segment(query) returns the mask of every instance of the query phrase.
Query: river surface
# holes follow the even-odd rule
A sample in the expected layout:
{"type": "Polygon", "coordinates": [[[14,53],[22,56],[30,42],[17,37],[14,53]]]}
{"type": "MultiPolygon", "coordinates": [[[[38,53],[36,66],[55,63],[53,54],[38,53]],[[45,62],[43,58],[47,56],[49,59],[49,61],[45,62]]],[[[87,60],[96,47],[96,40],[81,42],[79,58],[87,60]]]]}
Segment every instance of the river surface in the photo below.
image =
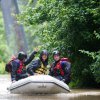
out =
{"type": "Polygon", "coordinates": [[[71,89],[71,92],[66,94],[65,93],[57,94],[53,94],[39,95],[41,94],[33,95],[28,95],[14,94],[10,94],[10,93],[7,89],[7,87],[9,87],[11,83],[10,79],[10,75],[0,75],[0,100],[100,100],[100,89],[71,89]]]}

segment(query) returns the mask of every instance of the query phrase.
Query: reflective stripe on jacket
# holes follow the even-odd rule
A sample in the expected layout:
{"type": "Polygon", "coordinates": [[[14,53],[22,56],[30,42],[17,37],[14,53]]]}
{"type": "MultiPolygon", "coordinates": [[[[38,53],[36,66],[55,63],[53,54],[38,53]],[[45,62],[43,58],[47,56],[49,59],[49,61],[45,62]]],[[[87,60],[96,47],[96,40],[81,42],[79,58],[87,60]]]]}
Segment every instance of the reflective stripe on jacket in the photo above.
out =
{"type": "Polygon", "coordinates": [[[35,73],[42,74],[46,74],[46,70],[47,70],[45,66],[44,66],[42,62],[41,61],[41,66],[37,69],[36,69],[35,73]]]}

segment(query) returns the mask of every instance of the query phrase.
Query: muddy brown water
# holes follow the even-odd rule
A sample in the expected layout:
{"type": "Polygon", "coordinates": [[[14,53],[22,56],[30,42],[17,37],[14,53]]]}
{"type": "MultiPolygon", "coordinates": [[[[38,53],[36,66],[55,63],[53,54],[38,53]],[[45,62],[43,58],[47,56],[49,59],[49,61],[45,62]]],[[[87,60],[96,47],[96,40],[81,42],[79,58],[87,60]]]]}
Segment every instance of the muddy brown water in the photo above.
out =
{"type": "Polygon", "coordinates": [[[11,83],[10,79],[10,75],[0,75],[0,100],[100,100],[100,89],[71,89],[71,92],[66,94],[65,93],[55,94],[41,94],[43,95],[39,94],[35,95],[36,94],[32,95],[28,95],[14,94],[10,94],[10,93],[7,89],[7,87],[9,87],[11,83]]]}

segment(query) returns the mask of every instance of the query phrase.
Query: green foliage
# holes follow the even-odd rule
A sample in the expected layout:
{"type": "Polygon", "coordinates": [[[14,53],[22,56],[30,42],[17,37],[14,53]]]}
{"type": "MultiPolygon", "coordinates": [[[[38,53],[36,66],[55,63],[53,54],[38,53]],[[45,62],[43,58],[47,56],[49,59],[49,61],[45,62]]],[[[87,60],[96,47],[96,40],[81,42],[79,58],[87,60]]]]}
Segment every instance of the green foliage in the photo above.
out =
{"type": "Polygon", "coordinates": [[[8,53],[9,55],[9,50],[7,46],[5,37],[4,26],[3,22],[2,13],[0,11],[0,74],[4,74],[5,72],[5,62],[7,61],[8,53]]]}
{"type": "Polygon", "coordinates": [[[81,52],[85,54],[86,54],[94,59],[96,58],[96,52],[91,52],[83,50],[78,50],[81,52]]]}
{"type": "Polygon", "coordinates": [[[0,74],[5,74],[5,63],[4,62],[0,62],[0,74]]]}
{"type": "MultiPolygon", "coordinates": [[[[99,7],[100,3],[99,0],[38,0],[37,4],[34,8],[27,6],[21,14],[17,16],[19,20],[20,23],[25,25],[29,27],[30,26],[32,26],[31,31],[32,29],[34,35],[31,35],[30,38],[35,35],[36,36],[40,38],[38,38],[41,43],[41,49],[46,48],[51,52],[55,49],[57,49],[61,51],[63,56],[67,56],[71,58],[72,64],[72,81],[73,81],[75,85],[86,86],[90,86],[90,83],[94,83],[91,85],[96,85],[96,82],[98,82],[98,79],[95,79],[97,78],[92,76],[98,76],[93,73],[95,72],[94,69],[92,69],[92,67],[89,67],[93,62],[94,60],[89,57],[85,56],[86,55],[81,54],[79,50],[86,50],[85,54],[86,53],[90,56],[94,57],[95,60],[95,53],[93,52],[97,52],[100,48],[99,43],[100,45],[100,40],[96,38],[97,36],[99,39],[100,30],[99,25],[100,27],[100,11],[99,7]]],[[[96,64],[91,66],[96,66],[97,63],[94,63],[96,64]]],[[[97,67],[93,67],[94,68],[96,68],[97,67]]]]}
{"type": "Polygon", "coordinates": [[[95,60],[93,64],[92,62],[92,65],[90,67],[93,74],[97,83],[100,83],[100,50],[97,56],[96,54],[96,60],[95,60]]]}
{"type": "MultiPolygon", "coordinates": [[[[94,76],[97,83],[100,83],[100,50],[96,52],[91,52],[83,50],[80,50],[80,52],[81,52],[88,55],[89,56],[93,58],[93,62],[90,66],[90,68],[94,76]]],[[[97,39],[100,39],[100,35],[97,33],[93,33],[95,34],[97,39]]]]}
{"type": "Polygon", "coordinates": [[[90,66],[90,69],[93,74],[93,76],[94,76],[97,83],[100,83],[100,51],[96,52],[91,52],[83,50],[79,50],[83,53],[86,54],[91,57],[93,58],[93,62],[90,66]]]}

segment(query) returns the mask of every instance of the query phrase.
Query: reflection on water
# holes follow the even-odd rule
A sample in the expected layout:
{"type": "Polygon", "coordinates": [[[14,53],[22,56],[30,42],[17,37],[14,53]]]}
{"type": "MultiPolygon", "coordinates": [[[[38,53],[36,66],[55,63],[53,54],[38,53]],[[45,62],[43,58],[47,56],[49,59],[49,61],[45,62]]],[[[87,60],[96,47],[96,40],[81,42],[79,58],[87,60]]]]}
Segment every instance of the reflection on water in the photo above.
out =
{"type": "Polygon", "coordinates": [[[64,93],[58,94],[53,94],[49,95],[51,94],[45,95],[38,95],[40,94],[34,95],[24,95],[14,94],[10,94],[8,90],[7,92],[7,87],[9,87],[11,83],[10,81],[10,77],[8,75],[4,75],[2,76],[1,74],[0,79],[0,100],[100,100],[100,90],[87,90],[83,89],[85,90],[81,89],[75,89],[77,90],[73,89],[75,90],[72,89],[71,93],[65,94],[64,93]]]}

